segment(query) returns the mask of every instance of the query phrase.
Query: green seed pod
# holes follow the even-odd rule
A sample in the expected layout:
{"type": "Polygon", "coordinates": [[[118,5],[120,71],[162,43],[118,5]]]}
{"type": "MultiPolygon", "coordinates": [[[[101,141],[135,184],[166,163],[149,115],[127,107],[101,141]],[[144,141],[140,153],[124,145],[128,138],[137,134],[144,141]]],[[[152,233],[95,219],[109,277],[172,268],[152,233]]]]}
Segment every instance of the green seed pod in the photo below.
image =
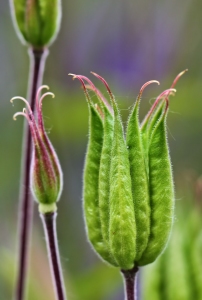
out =
{"type": "Polygon", "coordinates": [[[118,108],[115,100],[106,81],[100,76],[94,73],[92,73],[104,83],[109,93],[114,113],[114,128],[111,155],[110,180],[109,212],[109,244],[112,255],[119,267],[126,270],[131,269],[134,265],[136,250],[135,241],[136,243],[136,230],[134,210],[132,195],[131,184],[130,169],[128,155],[125,141],[123,131],[122,123],[118,108]]]}
{"type": "Polygon", "coordinates": [[[11,4],[11,10],[14,23],[16,31],[21,40],[35,48],[42,48],[51,44],[56,37],[60,27],[61,17],[61,0],[51,0],[53,1],[45,0],[10,0],[11,4]]]}
{"type": "Polygon", "coordinates": [[[89,99],[90,107],[90,134],[84,179],[84,210],[89,238],[95,249],[104,260],[124,270],[130,270],[134,267],[145,265],[154,261],[166,246],[170,233],[173,221],[173,203],[174,199],[172,175],[166,133],[166,119],[168,108],[168,96],[173,89],[166,90],[157,99],[153,107],[147,116],[144,126],[140,127],[138,118],[140,97],[145,86],[154,81],[146,83],[142,88],[129,118],[125,140],[122,122],[117,104],[106,81],[99,75],[92,73],[103,82],[108,91],[112,105],[112,109],[102,95],[87,77],[79,75],[75,75],[82,83],[86,94],[86,87],[83,79],[89,84],[88,88],[94,91],[98,98],[99,106],[96,112],[94,104],[89,99]],[[166,103],[160,104],[163,97],[166,103]],[[99,123],[99,130],[96,130],[97,122],[99,123]],[[93,114],[96,120],[93,124],[93,114]]]}
{"type": "Polygon", "coordinates": [[[39,204],[39,212],[44,213],[55,212],[57,208],[56,203],[59,199],[62,191],[63,183],[63,178],[61,169],[60,164],[54,149],[48,138],[44,128],[43,122],[42,111],[42,102],[45,96],[50,95],[54,96],[54,94],[48,92],[44,94],[41,98],[39,97],[40,93],[43,88],[49,88],[46,86],[41,86],[38,91],[36,97],[37,119],[36,121],[33,113],[29,104],[24,98],[20,97],[14,97],[11,101],[11,103],[14,99],[18,98],[25,102],[27,106],[28,110],[24,108],[23,112],[16,113],[14,116],[14,120],[19,115],[23,115],[28,121],[33,141],[34,148],[31,167],[31,181],[30,183],[32,192],[36,200],[39,204]]]}
{"type": "Polygon", "coordinates": [[[98,190],[99,182],[100,164],[101,156],[103,145],[103,137],[104,133],[103,122],[103,110],[96,110],[96,109],[89,96],[87,91],[83,79],[86,77],[78,75],[70,74],[81,81],[87,99],[89,110],[89,138],[85,162],[84,173],[84,185],[83,190],[84,208],[84,212],[86,224],[87,234],[90,241],[96,251],[101,257],[103,259],[114,266],[115,264],[107,245],[103,238],[101,220],[100,216],[99,195],[99,188],[98,190]]]}
{"type": "Polygon", "coordinates": [[[105,248],[102,235],[99,209],[98,196],[99,170],[103,139],[103,124],[99,114],[92,105],[89,105],[89,139],[85,162],[84,173],[84,185],[83,190],[84,206],[84,210],[86,222],[88,237],[95,249],[102,257],[104,256],[105,248]]]}
{"type": "MultiPolygon", "coordinates": [[[[111,155],[111,148],[113,137],[114,127],[114,123],[113,112],[112,108],[102,94],[87,77],[83,76],[79,77],[88,82],[87,88],[93,91],[96,95],[98,99],[100,106],[102,110],[103,120],[103,141],[100,161],[99,176],[99,183],[98,187],[99,195],[99,210],[101,223],[102,233],[103,238],[108,247],[110,252],[109,241],[109,213],[110,207],[109,209],[110,202],[109,204],[110,190],[110,177],[111,155]]],[[[100,77],[96,73],[90,72],[97,77],[100,77]]],[[[116,264],[114,260],[113,264],[116,264]]]]}
{"type": "MultiPolygon", "coordinates": [[[[84,76],[81,77],[86,80],[90,85],[91,88],[95,93],[99,101],[99,103],[102,109],[103,115],[103,140],[101,156],[100,162],[99,177],[99,184],[98,188],[99,194],[99,207],[100,219],[101,223],[102,235],[109,252],[112,253],[110,248],[109,241],[109,225],[110,203],[110,178],[111,156],[111,147],[113,139],[114,125],[113,111],[111,107],[107,101],[100,92],[93,84],[89,79],[84,76]]],[[[117,264],[112,254],[111,255],[110,263],[117,266],[117,264]]],[[[98,74],[91,72],[96,76],[98,74]]]]}
{"type": "Polygon", "coordinates": [[[99,183],[99,200],[100,214],[102,227],[103,237],[108,244],[109,242],[109,212],[110,208],[109,204],[110,190],[110,176],[111,154],[111,148],[113,136],[114,124],[113,116],[110,113],[105,107],[104,110],[105,113],[104,116],[104,127],[103,146],[102,150],[100,166],[99,183]]]}
{"type": "Polygon", "coordinates": [[[130,169],[128,155],[123,131],[122,122],[117,105],[113,96],[109,90],[111,96],[114,113],[114,131],[112,147],[111,158],[110,181],[110,206],[109,229],[109,239],[111,251],[120,268],[125,270],[130,269],[134,266],[134,262],[136,253],[136,228],[133,202],[131,184],[130,169]]]}
{"type": "Polygon", "coordinates": [[[139,104],[141,97],[143,91],[145,87],[151,83],[155,82],[159,84],[159,82],[155,81],[150,81],[145,84],[141,89],[138,97],[135,104],[129,117],[126,136],[126,141],[128,150],[130,166],[130,170],[132,185],[132,190],[134,206],[135,213],[136,227],[137,232],[136,241],[136,256],[135,261],[138,261],[140,258],[147,245],[148,239],[150,232],[150,211],[149,200],[148,179],[146,170],[144,152],[142,142],[141,129],[140,129],[138,116],[139,110],[139,104]]]}
{"type": "Polygon", "coordinates": [[[166,107],[166,108],[158,122],[153,130],[150,140],[149,149],[149,180],[150,200],[151,214],[150,220],[151,224],[150,234],[147,246],[141,258],[138,263],[140,266],[152,263],[165,248],[170,235],[173,222],[174,208],[174,192],[172,174],[171,166],[168,147],[167,143],[166,130],[166,119],[168,108],[168,101],[166,107]]]}
{"type": "Polygon", "coordinates": [[[111,250],[120,268],[127,270],[133,268],[136,252],[136,228],[133,202],[131,184],[130,169],[128,155],[123,133],[120,116],[115,102],[113,106],[115,115],[114,126],[114,134],[112,147],[112,151],[110,177],[110,216],[109,235],[111,250]]]}

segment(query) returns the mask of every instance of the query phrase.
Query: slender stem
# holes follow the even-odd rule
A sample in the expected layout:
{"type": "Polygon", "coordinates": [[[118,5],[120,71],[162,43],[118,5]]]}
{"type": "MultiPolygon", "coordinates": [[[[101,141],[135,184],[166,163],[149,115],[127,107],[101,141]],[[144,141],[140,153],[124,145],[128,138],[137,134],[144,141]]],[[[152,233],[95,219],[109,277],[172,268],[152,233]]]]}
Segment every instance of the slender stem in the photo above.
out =
{"type": "MultiPolygon", "coordinates": [[[[25,288],[27,269],[28,256],[29,240],[31,229],[33,210],[33,206],[29,189],[30,179],[30,166],[32,146],[31,139],[31,134],[28,128],[27,122],[25,122],[24,131],[23,151],[22,156],[22,166],[21,187],[20,198],[19,221],[19,251],[16,288],[14,299],[17,300],[23,300],[25,296],[25,288]]],[[[45,62],[48,53],[48,49],[33,50],[35,49],[29,49],[30,63],[29,85],[28,88],[28,99],[32,109],[34,113],[35,109],[35,100],[36,94],[38,87],[42,84],[45,62]]]]}
{"type": "Polygon", "coordinates": [[[65,288],[64,283],[61,267],[59,253],[57,239],[56,226],[56,222],[57,212],[52,212],[54,213],[50,213],[40,214],[42,220],[45,233],[47,249],[48,253],[52,276],[53,284],[54,282],[55,293],[58,300],[65,300],[66,298],[65,288]]]}
{"type": "Polygon", "coordinates": [[[129,270],[121,270],[122,274],[123,274],[125,290],[125,300],[137,300],[136,286],[138,267],[134,267],[133,269],[129,270]]]}

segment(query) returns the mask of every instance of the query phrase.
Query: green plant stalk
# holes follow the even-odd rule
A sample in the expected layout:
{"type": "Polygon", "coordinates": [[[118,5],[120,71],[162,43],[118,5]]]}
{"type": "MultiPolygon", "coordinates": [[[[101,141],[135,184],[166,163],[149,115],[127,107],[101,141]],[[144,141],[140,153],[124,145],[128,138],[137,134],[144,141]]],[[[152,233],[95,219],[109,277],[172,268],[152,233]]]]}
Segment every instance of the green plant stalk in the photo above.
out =
{"type": "MultiPolygon", "coordinates": [[[[30,189],[30,166],[32,151],[32,147],[31,134],[28,128],[27,122],[25,122],[24,129],[24,136],[22,156],[22,165],[21,186],[20,197],[19,220],[19,241],[18,264],[17,268],[16,289],[14,299],[17,300],[23,300],[25,296],[25,287],[27,276],[28,251],[29,247],[29,240],[31,229],[33,210],[33,202],[31,198],[30,189]]],[[[29,48],[30,65],[28,91],[28,97],[32,111],[35,112],[35,101],[36,93],[38,88],[42,83],[45,64],[46,58],[48,54],[48,50],[46,48],[42,49],[37,49],[29,48]]]]}
{"type": "Polygon", "coordinates": [[[135,266],[135,267],[130,270],[121,270],[121,272],[123,276],[125,291],[125,300],[137,300],[137,296],[136,287],[137,277],[138,267],[135,266]]]}
{"type": "Polygon", "coordinates": [[[59,253],[58,246],[56,228],[56,221],[57,213],[55,212],[49,212],[51,213],[40,214],[42,221],[44,229],[48,254],[51,271],[54,286],[55,290],[56,298],[58,300],[66,300],[66,295],[64,281],[63,279],[61,266],[59,253]]]}

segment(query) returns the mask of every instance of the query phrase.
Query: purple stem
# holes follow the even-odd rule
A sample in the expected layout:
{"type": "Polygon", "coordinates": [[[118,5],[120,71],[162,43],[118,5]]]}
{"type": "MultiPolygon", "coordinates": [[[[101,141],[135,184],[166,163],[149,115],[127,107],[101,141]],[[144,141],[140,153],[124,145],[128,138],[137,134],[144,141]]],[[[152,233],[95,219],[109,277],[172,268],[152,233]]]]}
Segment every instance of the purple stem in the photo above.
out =
{"type": "Polygon", "coordinates": [[[137,278],[138,267],[134,267],[133,269],[129,270],[121,270],[122,275],[123,274],[125,290],[125,300],[137,300],[136,284],[137,278]]]}
{"type": "MultiPolygon", "coordinates": [[[[30,167],[32,151],[32,143],[30,130],[28,128],[27,122],[25,122],[24,131],[24,136],[22,158],[22,167],[21,186],[20,199],[19,222],[19,250],[16,289],[14,299],[17,300],[23,300],[25,296],[25,288],[27,271],[28,255],[29,241],[31,230],[33,210],[33,205],[30,193],[30,167]]],[[[28,92],[28,100],[30,104],[31,108],[34,114],[35,108],[35,100],[36,94],[38,87],[42,84],[45,62],[48,53],[48,49],[33,49],[29,49],[30,63],[30,68],[28,92]]]]}
{"type": "Polygon", "coordinates": [[[44,229],[48,254],[51,271],[53,283],[54,283],[55,293],[58,300],[65,300],[66,298],[65,288],[61,267],[60,258],[59,254],[57,238],[56,225],[56,221],[57,213],[54,212],[50,213],[40,214],[42,221],[44,229]]]}

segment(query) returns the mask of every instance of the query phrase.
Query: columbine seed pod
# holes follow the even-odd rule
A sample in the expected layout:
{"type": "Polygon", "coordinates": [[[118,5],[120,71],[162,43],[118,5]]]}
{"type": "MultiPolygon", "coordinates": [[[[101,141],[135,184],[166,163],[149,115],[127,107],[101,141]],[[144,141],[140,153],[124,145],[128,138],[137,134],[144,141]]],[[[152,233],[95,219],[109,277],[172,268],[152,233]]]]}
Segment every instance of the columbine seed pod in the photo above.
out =
{"type": "MultiPolygon", "coordinates": [[[[100,165],[101,156],[103,145],[103,134],[104,130],[103,123],[104,114],[100,106],[94,105],[86,89],[83,79],[86,80],[87,78],[81,75],[69,74],[75,78],[79,79],[82,84],[88,105],[89,111],[89,137],[87,150],[86,155],[84,171],[84,184],[83,189],[84,207],[84,211],[86,224],[87,234],[90,241],[97,253],[107,262],[113,265],[116,265],[116,263],[113,259],[110,252],[108,245],[104,239],[103,236],[101,221],[99,201],[99,191],[98,187],[99,183],[100,165]]],[[[92,86],[94,91],[96,90],[93,84],[89,81],[88,81],[92,86]]]]}
{"type": "Polygon", "coordinates": [[[36,201],[39,203],[39,211],[44,214],[45,213],[53,212],[57,210],[56,203],[59,199],[62,191],[63,183],[63,178],[61,169],[60,164],[55,151],[46,134],[44,127],[42,113],[42,102],[44,98],[48,95],[54,96],[54,94],[48,92],[40,97],[40,93],[43,88],[49,88],[46,86],[41,86],[38,91],[36,98],[37,120],[35,120],[33,113],[29,104],[27,100],[21,97],[15,97],[11,99],[12,103],[15,99],[19,99],[26,103],[27,107],[23,109],[23,112],[19,112],[14,115],[14,120],[16,120],[16,117],[20,115],[24,116],[28,121],[33,141],[33,145],[34,147],[31,166],[31,181],[30,183],[32,192],[36,201]]]}
{"type": "Polygon", "coordinates": [[[16,31],[18,35],[23,42],[28,44],[36,48],[42,48],[51,44],[56,37],[60,27],[61,17],[61,0],[51,0],[53,1],[45,0],[10,0],[11,4],[11,10],[14,23],[16,31]]]}
{"type": "Polygon", "coordinates": [[[113,256],[120,268],[126,270],[131,269],[134,265],[134,261],[136,253],[136,249],[135,245],[136,241],[136,228],[131,186],[131,182],[129,162],[128,156],[120,113],[114,97],[106,81],[100,76],[94,73],[93,74],[103,82],[109,94],[113,110],[114,110],[114,129],[112,145],[111,156],[110,176],[109,213],[109,238],[110,250],[113,256]]]}
{"type": "MultiPolygon", "coordinates": [[[[119,110],[114,97],[106,81],[100,75],[92,73],[103,82],[109,94],[112,107],[106,102],[104,97],[87,77],[79,75],[75,75],[82,83],[88,101],[96,112],[96,117],[99,121],[100,130],[96,139],[92,139],[93,134],[96,130],[96,123],[90,122],[90,132],[88,150],[85,163],[84,182],[84,211],[88,235],[95,249],[103,259],[115,266],[119,267],[123,270],[137,271],[137,267],[153,262],[163,250],[167,243],[171,230],[173,219],[174,195],[172,173],[166,134],[166,120],[168,109],[168,96],[174,91],[173,86],[161,94],[155,102],[142,125],[140,127],[138,116],[140,98],[145,87],[154,81],[147,82],[141,89],[139,95],[130,115],[125,138],[119,110]],[[95,106],[86,92],[86,88],[94,91],[99,101],[99,106],[95,106]],[[105,251],[99,251],[104,246],[105,251]],[[88,85],[84,84],[86,80],[88,85]]],[[[173,84],[175,84],[180,76],[178,75],[173,84]]],[[[90,121],[92,113],[90,109],[90,121]]]]}
{"type": "MultiPolygon", "coordinates": [[[[100,99],[100,104],[104,113],[103,124],[104,131],[103,136],[103,144],[100,163],[99,182],[99,187],[98,185],[99,193],[99,203],[100,215],[102,230],[103,238],[107,244],[110,250],[109,239],[109,218],[110,208],[109,204],[110,190],[110,178],[111,156],[111,146],[113,142],[114,130],[114,118],[112,109],[107,102],[103,100],[103,95],[101,98],[99,93],[94,89],[94,90],[97,95],[99,101],[100,99]]],[[[92,73],[96,76],[98,74],[92,73]]]]}
{"type": "Polygon", "coordinates": [[[139,105],[142,93],[146,86],[152,83],[160,83],[157,81],[150,81],[145,84],[142,87],[136,101],[131,113],[129,117],[126,134],[126,140],[128,151],[130,166],[130,170],[132,186],[132,190],[135,214],[137,235],[136,240],[136,256],[135,260],[138,261],[140,258],[147,245],[148,239],[150,232],[150,214],[149,195],[148,180],[146,167],[145,162],[144,151],[142,143],[142,139],[138,116],[139,110],[139,105]]]}
{"type": "MultiPolygon", "coordinates": [[[[103,122],[103,139],[101,155],[100,159],[99,174],[99,185],[95,187],[99,194],[99,213],[101,225],[102,235],[103,239],[110,254],[110,261],[108,257],[108,260],[110,263],[117,266],[117,264],[111,252],[109,241],[109,223],[110,205],[109,201],[110,193],[110,178],[111,156],[111,146],[113,141],[114,131],[114,116],[112,108],[102,94],[87,77],[83,76],[82,77],[89,85],[85,86],[94,92],[97,97],[100,106],[102,111],[101,114],[103,122]]],[[[92,72],[95,76],[99,78],[97,74],[92,72]]]]}
{"type": "Polygon", "coordinates": [[[109,234],[111,249],[112,253],[121,269],[127,270],[133,268],[136,252],[136,228],[134,208],[132,195],[130,171],[129,160],[126,145],[124,138],[122,124],[118,108],[114,98],[112,102],[114,113],[114,133],[112,146],[110,178],[110,219],[109,234]]]}
{"type": "Polygon", "coordinates": [[[150,234],[146,248],[142,256],[138,262],[139,265],[145,265],[153,262],[165,248],[170,235],[174,217],[174,190],[171,166],[166,133],[166,118],[168,110],[168,100],[167,101],[165,109],[155,128],[154,128],[150,138],[149,147],[149,180],[150,202],[151,213],[150,220],[150,234]]]}

